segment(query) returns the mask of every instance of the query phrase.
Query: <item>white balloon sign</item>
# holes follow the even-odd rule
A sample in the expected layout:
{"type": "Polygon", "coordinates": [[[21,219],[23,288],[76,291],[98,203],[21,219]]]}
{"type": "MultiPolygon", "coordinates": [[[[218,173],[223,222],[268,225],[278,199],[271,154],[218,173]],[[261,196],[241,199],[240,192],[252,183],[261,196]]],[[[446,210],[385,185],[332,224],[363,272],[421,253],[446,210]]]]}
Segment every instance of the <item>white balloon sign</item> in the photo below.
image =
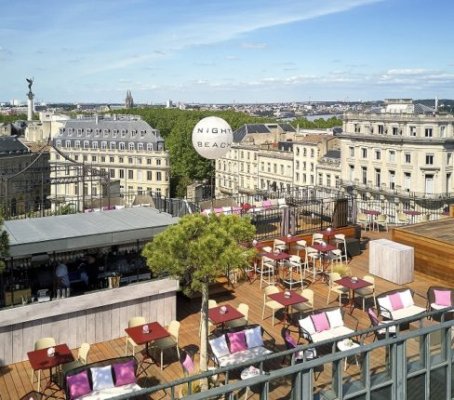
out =
{"type": "Polygon", "coordinates": [[[200,156],[209,159],[218,159],[227,153],[230,149],[233,139],[233,133],[231,127],[226,121],[219,117],[211,116],[212,117],[207,117],[198,122],[194,128],[192,134],[192,143],[194,148],[200,156]]]}

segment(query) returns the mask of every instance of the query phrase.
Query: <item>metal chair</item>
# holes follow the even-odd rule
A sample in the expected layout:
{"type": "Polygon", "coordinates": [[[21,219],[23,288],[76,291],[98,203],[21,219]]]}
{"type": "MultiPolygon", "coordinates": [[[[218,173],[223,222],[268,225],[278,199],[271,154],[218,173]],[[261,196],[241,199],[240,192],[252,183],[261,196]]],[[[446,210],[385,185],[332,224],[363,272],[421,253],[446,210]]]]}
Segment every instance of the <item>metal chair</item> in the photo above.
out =
{"type": "Polygon", "coordinates": [[[303,273],[303,265],[300,256],[295,255],[291,255],[288,261],[285,262],[286,269],[282,278],[282,283],[288,285],[289,289],[292,289],[295,284],[299,284],[302,288],[305,275],[305,269],[303,273]],[[294,280],[294,276],[295,272],[299,278],[295,279],[294,280]]]}
{"type": "Polygon", "coordinates": [[[292,310],[299,312],[300,315],[305,312],[314,310],[314,293],[312,289],[306,288],[307,289],[302,289],[300,293],[303,297],[307,299],[307,301],[306,302],[298,303],[294,305],[292,305],[292,310]]]}
{"type": "Polygon", "coordinates": [[[375,226],[377,226],[377,231],[380,231],[380,226],[383,226],[387,233],[388,231],[388,216],[385,214],[380,214],[375,218],[374,225],[375,226]]]}
{"type": "Polygon", "coordinates": [[[260,265],[257,269],[257,274],[261,275],[260,276],[260,288],[262,288],[263,284],[264,283],[270,285],[274,285],[275,281],[275,261],[263,255],[261,260],[260,265]]]}
{"type": "Polygon", "coordinates": [[[244,317],[226,323],[227,328],[235,328],[244,326],[248,325],[248,321],[249,305],[248,305],[244,303],[240,303],[237,308],[237,309],[240,313],[244,315],[244,317]]]}
{"type": "Polygon", "coordinates": [[[372,283],[372,285],[359,289],[355,290],[354,292],[354,296],[357,297],[361,297],[362,299],[362,307],[364,311],[365,309],[365,300],[369,298],[373,298],[375,308],[377,308],[377,306],[375,296],[375,278],[371,275],[365,275],[362,279],[368,282],[372,283]]]}
{"type": "Polygon", "coordinates": [[[287,244],[283,241],[279,239],[274,239],[273,244],[273,251],[277,251],[284,252],[287,250],[287,244]]]}
{"type": "Polygon", "coordinates": [[[316,243],[320,243],[324,242],[324,237],[322,233],[313,233],[312,236],[312,245],[316,243]]]}
{"type": "Polygon", "coordinates": [[[167,329],[170,334],[170,336],[163,338],[158,340],[153,343],[153,348],[160,351],[161,372],[163,369],[163,357],[164,351],[168,349],[175,348],[179,359],[180,359],[179,342],[179,337],[180,321],[172,320],[169,325],[167,329]]]}
{"type": "Polygon", "coordinates": [[[398,212],[397,215],[396,223],[400,225],[410,224],[410,217],[406,214],[403,212],[398,212]]]}
{"type": "Polygon", "coordinates": [[[90,348],[90,344],[88,343],[82,343],[78,351],[78,355],[77,360],[67,363],[63,364],[62,367],[62,372],[64,373],[72,369],[80,366],[85,365],[88,363],[88,355],[90,348]]]}
{"type": "Polygon", "coordinates": [[[362,229],[367,230],[368,230],[369,226],[369,220],[368,216],[364,213],[358,213],[356,218],[357,222],[361,227],[362,229]]]}

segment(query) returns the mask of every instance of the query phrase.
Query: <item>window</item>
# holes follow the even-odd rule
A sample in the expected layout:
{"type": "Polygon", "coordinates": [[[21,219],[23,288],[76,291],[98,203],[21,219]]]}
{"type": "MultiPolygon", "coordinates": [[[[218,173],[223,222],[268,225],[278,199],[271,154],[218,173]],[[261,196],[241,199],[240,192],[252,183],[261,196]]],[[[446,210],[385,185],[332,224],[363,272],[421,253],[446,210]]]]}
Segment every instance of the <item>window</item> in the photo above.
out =
{"type": "Polygon", "coordinates": [[[441,125],[440,128],[440,137],[445,137],[446,135],[446,127],[445,125],[441,125]]]}
{"type": "Polygon", "coordinates": [[[115,150],[116,148],[116,142],[110,142],[110,150],[115,150]]]}
{"type": "Polygon", "coordinates": [[[384,134],[384,125],[378,125],[378,134],[384,134]]]}
{"type": "Polygon", "coordinates": [[[119,145],[119,150],[125,150],[125,143],[124,142],[120,142],[119,145]]]}
{"type": "Polygon", "coordinates": [[[74,146],[76,148],[80,148],[80,141],[78,140],[76,140],[74,146]]]}
{"type": "Polygon", "coordinates": [[[313,159],[315,153],[314,149],[311,149],[310,154],[310,155],[313,159]]]}
{"type": "Polygon", "coordinates": [[[425,128],[425,137],[432,137],[433,131],[433,129],[431,128],[425,128]]]}
{"type": "Polygon", "coordinates": [[[158,171],[157,173],[156,171],[156,179],[157,181],[161,181],[162,179],[162,173],[158,171]]]}
{"type": "Polygon", "coordinates": [[[133,158],[132,157],[128,157],[128,163],[131,164],[133,163],[133,158]]]}
{"type": "Polygon", "coordinates": [[[93,142],[92,143],[92,148],[94,149],[98,149],[98,143],[99,142],[95,141],[93,142]]]}
{"type": "Polygon", "coordinates": [[[354,165],[349,165],[349,179],[352,183],[354,179],[354,165]]]}
{"type": "Polygon", "coordinates": [[[323,176],[320,172],[318,175],[318,183],[321,187],[323,184],[323,176]]]}
{"type": "Polygon", "coordinates": [[[381,151],[379,150],[375,150],[375,160],[380,160],[381,158],[381,151]]]}
{"type": "Polygon", "coordinates": [[[87,155],[83,155],[83,161],[88,161],[88,156],[87,155]]]}
{"type": "Polygon", "coordinates": [[[433,165],[434,163],[434,155],[432,154],[426,154],[426,165],[433,165]]]}
{"type": "Polygon", "coordinates": [[[128,170],[128,179],[134,179],[134,171],[132,170],[128,170]]]}
{"type": "Polygon", "coordinates": [[[367,167],[361,167],[362,175],[362,183],[363,185],[367,185],[367,167]]]}
{"type": "Polygon", "coordinates": [[[102,150],[106,150],[107,148],[107,143],[106,141],[102,141],[101,144],[101,148],[102,150]]]}
{"type": "Polygon", "coordinates": [[[56,140],[56,147],[61,147],[61,140],[56,140]]]}
{"type": "Polygon", "coordinates": [[[147,180],[150,181],[152,180],[152,171],[147,171],[147,180]]]}
{"type": "Polygon", "coordinates": [[[296,181],[299,181],[300,177],[300,174],[297,172],[295,176],[296,177],[296,181]]]}
{"type": "Polygon", "coordinates": [[[152,151],[153,149],[153,144],[151,143],[147,143],[147,151],[152,151]]]}
{"type": "Polygon", "coordinates": [[[284,175],[284,165],[281,164],[280,167],[280,174],[283,175],[284,175]]]}
{"type": "Polygon", "coordinates": [[[129,151],[133,151],[135,148],[134,142],[129,142],[128,147],[129,151]]]}
{"type": "Polygon", "coordinates": [[[115,169],[109,169],[109,172],[110,178],[115,178],[115,169]]]}
{"type": "Polygon", "coordinates": [[[354,125],[354,132],[356,133],[360,133],[361,129],[360,131],[360,125],[356,123],[354,125]]]}
{"type": "Polygon", "coordinates": [[[275,175],[277,172],[277,165],[275,162],[273,165],[273,171],[275,175]]]}
{"type": "Polygon", "coordinates": [[[142,151],[143,149],[143,143],[138,143],[137,146],[137,150],[142,151]]]}
{"type": "Polygon", "coordinates": [[[310,165],[310,171],[313,172],[314,170],[314,163],[311,162],[310,165]]]}
{"type": "Polygon", "coordinates": [[[447,153],[447,165],[450,165],[452,162],[452,153],[447,153]]]}
{"type": "Polygon", "coordinates": [[[411,173],[407,172],[405,172],[404,175],[403,188],[406,190],[410,190],[411,186],[411,173]]]}
{"type": "Polygon", "coordinates": [[[92,161],[92,162],[96,162],[97,160],[97,155],[96,157],[95,155],[91,157],[92,161]]]}
{"type": "Polygon", "coordinates": [[[305,148],[303,148],[303,156],[306,157],[307,155],[307,149],[305,148]]]}
{"type": "Polygon", "coordinates": [[[389,183],[390,189],[394,190],[395,188],[395,171],[390,170],[389,173],[389,183]]]}
{"type": "MultiPolygon", "coordinates": [[[[147,165],[151,165],[152,164],[152,160],[149,158],[147,158],[147,165]]],[[[219,165],[219,169],[221,169],[221,163],[219,163],[220,167],[219,165]]]]}
{"type": "Polygon", "coordinates": [[[135,160],[137,160],[137,164],[142,164],[142,159],[143,158],[139,157],[135,160]]]}
{"type": "Polygon", "coordinates": [[[109,159],[110,163],[114,163],[114,157],[111,156],[109,159]]]}
{"type": "Polygon", "coordinates": [[[376,188],[380,188],[381,184],[381,169],[377,169],[379,168],[375,169],[375,184],[376,188]]]}
{"type": "Polygon", "coordinates": [[[271,163],[268,162],[267,165],[267,171],[270,172],[271,172],[271,163]]]}
{"type": "Polygon", "coordinates": [[[399,128],[397,127],[392,127],[392,135],[395,136],[399,135],[399,128]]]}
{"type": "Polygon", "coordinates": [[[119,163],[123,163],[124,162],[124,158],[123,157],[119,157],[119,163]]]}
{"type": "Polygon", "coordinates": [[[89,147],[89,141],[87,140],[86,139],[83,143],[83,145],[84,149],[88,149],[89,147]]]}
{"type": "Polygon", "coordinates": [[[125,170],[124,169],[120,169],[119,171],[119,175],[120,179],[124,179],[125,175],[124,171],[125,173],[125,170]]]}
{"type": "Polygon", "coordinates": [[[77,161],[79,160],[79,156],[78,155],[74,155],[74,160],[77,161]]]}
{"type": "Polygon", "coordinates": [[[349,155],[350,157],[354,157],[355,155],[355,149],[352,145],[350,148],[349,146],[349,155]]]}
{"type": "Polygon", "coordinates": [[[296,147],[296,156],[299,156],[300,152],[300,148],[298,147],[296,147]]]}
{"type": "Polygon", "coordinates": [[[105,156],[101,156],[101,162],[103,162],[103,164],[106,160],[105,156]]]}
{"type": "Polygon", "coordinates": [[[300,162],[298,161],[296,161],[295,166],[296,169],[299,169],[300,167],[300,162]]]}
{"type": "Polygon", "coordinates": [[[409,153],[405,153],[405,163],[409,163],[407,164],[411,163],[411,154],[409,153]]]}
{"type": "Polygon", "coordinates": [[[305,173],[302,175],[303,181],[303,183],[304,185],[307,181],[307,175],[305,173]]]}
{"type": "Polygon", "coordinates": [[[328,174],[326,176],[326,186],[331,187],[331,176],[332,175],[328,174]]]}
{"type": "Polygon", "coordinates": [[[71,141],[70,140],[66,140],[65,142],[65,146],[66,148],[70,148],[71,146],[71,141]]]}
{"type": "Polygon", "coordinates": [[[159,166],[161,165],[161,159],[156,159],[156,165],[159,166]]]}
{"type": "Polygon", "coordinates": [[[409,129],[409,135],[415,137],[417,132],[416,131],[416,126],[410,126],[409,129]]]}
{"type": "Polygon", "coordinates": [[[361,148],[362,159],[363,157],[364,159],[367,158],[367,148],[361,148]]]}
{"type": "Polygon", "coordinates": [[[395,156],[396,154],[394,150],[390,150],[389,153],[389,162],[395,162],[395,156]]]}

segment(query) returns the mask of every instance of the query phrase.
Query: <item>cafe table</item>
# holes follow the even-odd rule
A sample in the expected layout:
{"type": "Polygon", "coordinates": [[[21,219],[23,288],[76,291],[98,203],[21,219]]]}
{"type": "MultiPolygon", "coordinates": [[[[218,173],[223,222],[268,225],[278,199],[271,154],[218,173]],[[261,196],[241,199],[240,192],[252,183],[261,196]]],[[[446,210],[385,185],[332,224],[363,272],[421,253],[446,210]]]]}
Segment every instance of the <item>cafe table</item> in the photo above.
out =
{"type": "Polygon", "coordinates": [[[374,210],[362,209],[362,212],[367,215],[369,216],[369,226],[372,226],[372,230],[374,230],[374,220],[377,216],[381,214],[381,212],[376,210],[374,210]]]}
{"type": "Polygon", "coordinates": [[[328,265],[326,260],[327,258],[327,253],[331,251],[336,249],[336,246],[333,245],[325,242],[321,243],[315,243],[312,245],[310,247],[318,251],[320,254],[322,262],[322,266],[323,270],[321,273],[323,277],[326,277],[326,273],[325,270],[327,266],[328,265]]]}
{"type": "Polygon", "coordinates": [[[152,356],[150,353],[150,343],[170,336],[170,333],[158,322],[152,322],[146,324],[125,328],[127,334],[137,345],[146,345],[146,355],[142,361],[142,363],[147,359],[152,360],[152,356]]]}
{"type": "Polygon", "coordinates": [[[228,304],[227,304],[216,307],[210,308],[208,311],[208,317],[214,325],[221,325],[221,331],[224,331],[225,327],[225,323],[238,319],[246,317],[235,308],[228,304]]]}
{"type": "Polygon", "coordinates": [[[421,213],[420,211],[412,210],[404,210],[403,213],[410,216],[412,221],[412,223],[414,223],[415,217],[421,215],[421,213]]]}
{"type": "MultiPolygon", "coordinates": [[[[55,346],[53,356],[48,352],[49,348],[42,349],[31,351],[27,353],[29,361],[33,370],[37,371],[49,369],[49,380],[45,386],[42,393],[43,393],[53,385],[59,386],[57,382],[52,381],[53,369],[63,364],[74,361],[74,358],[71,351],[65,342],[64,344],[59,344],[55,346]]],[[[37,386],[37,391],[40,392],[40,379],[38,379],[37,386]]]]}
{"type": "Polygon", "coordinates": [[[284,315],[283,322],[285,323],[290,324],[290,306],[308,301],[308,299],[302,296],[295,291],[291,290],[287,290],[285,291],[279,292],[268,295],[269,298],[275,301],[284,306],[284,315]]]}
{"type": "Polygon", "coordinates": [[[360,289],[367,287],[372,285],[372,283],[367,281],[360,278],[348,276],[345,276],[340,279],[334,282],[348,289],[349,291],[349,300],[346,306],[350,308],[350,313],[352,313],[354,306],[354,291],[360,289]]]}
{"type": "Polygon", "coordinates": [[[301,237],[292,235],[289,234],[289,235],[279,237],[278,240],[280,240],[284,242],[287,245],[289,253],[290,253],[291,245],[295,243],[300,240],[301,240],[301,237]]]}

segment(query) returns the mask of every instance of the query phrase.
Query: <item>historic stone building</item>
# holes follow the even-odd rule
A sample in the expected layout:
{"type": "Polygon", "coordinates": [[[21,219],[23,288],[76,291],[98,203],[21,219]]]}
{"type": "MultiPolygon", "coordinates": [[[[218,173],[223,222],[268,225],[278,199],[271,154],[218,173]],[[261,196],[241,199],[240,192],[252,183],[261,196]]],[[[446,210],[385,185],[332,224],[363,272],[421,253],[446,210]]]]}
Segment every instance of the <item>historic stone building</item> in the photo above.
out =
{"type": "Polygon", "coordinates": [[[82,118],[68,121],[53,142],[55,148],[51,152],[51,171],[52,187],[51,200],[55,203],[74,203],[77,209],[89,208],[93,201],[111,196],[113,186],[116,182],[120,197],[125,198],[127,203],[132,202],[136,196],[144,195],[149,192],[157,193],[165,196],[169,196],[169,155],[164,146],[164,141],[158,130],[154,129],[139,117],[133,116],[117,116],[111,117],[82,118]]]}
{"type": "Polygon", "coordinates": [[[348,113],[344,115],[343,132],[340,136],[341,142],[341,165],[342,187],[364,198],[383,200],[387,198],[399,203],[408,203],[408,199],[418,200],[423,199],[448,199],[454,197],[453,177],[454,127],[454,116],[438,114],[437,109],[414,103],[410,100],[387,100],[385,108],[361,113],[348,113]]]}

